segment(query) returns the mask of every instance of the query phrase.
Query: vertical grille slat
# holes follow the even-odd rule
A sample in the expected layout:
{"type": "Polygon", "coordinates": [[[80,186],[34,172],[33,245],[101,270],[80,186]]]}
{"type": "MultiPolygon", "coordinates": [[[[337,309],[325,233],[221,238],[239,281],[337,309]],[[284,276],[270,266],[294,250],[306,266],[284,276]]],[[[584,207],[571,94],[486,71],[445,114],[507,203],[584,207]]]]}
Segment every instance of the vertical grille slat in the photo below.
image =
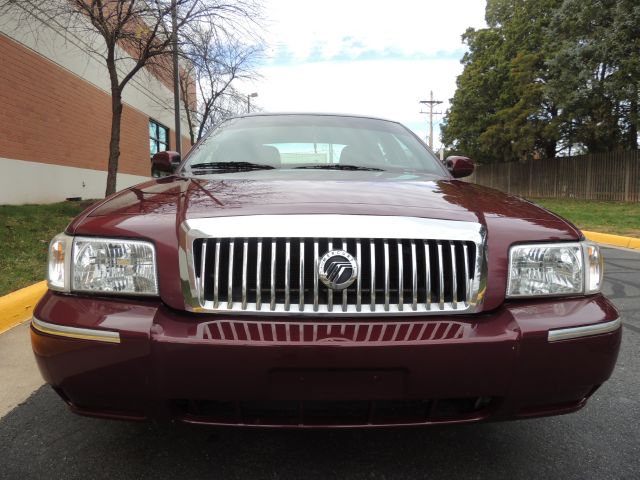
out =
{"type": "Polygon", "coordinates": [[[261,279],[262,275],[262,239],[258,239],[257,243],[256,260],[256,309],[261,311],[262,301],[261,293],[262,283],[261,279]]]}
{"type": "Polygon", "coordinates": [[[401,311],[403,310],[404,302],[404,285],[403,278],[404,274],[403,253],[403,248],[402,241],[399,240],[397,243],[398,267],[398,310],[401,311]]]}
{"type": "Polygon", "coordinates": [[[468,306],[471,301],[471,284],[474,279],[469,277],[469,262],[468,247],[465,243],[463,246],[464,274],[465,283],[464,281],[465,289],[465,302],[468,306]]]}
{"type": "Polygon", "coordinates": [[[444,300],[445,296],[444,283],[444,269],[443,252],[443,248],[442,244],[439,240],[437,243],[438,259],[438,268],[439,290],[439,306],[440,310],[444,310],[444,300]]]}
{"type": "Polygon", "coordinates": [[[270,308],[272,311],[275,310],[276,302],[276,240],[272,238],[271,243],[271,255],[270,278],[270,308]]]}
{"type": "MultiPolygon", "coordinates": [[[[329,312],[332,312],[333,308],[333,290],[329,289],[328,288],[326,292],[327,298],[327,307],[329,312]]],[[[333,244],[332,240],[329,240],[327,250],[329,251],[333,250],[333,244]]]]}
{"type": "Polygon", "coordinates": [[[357,286],[356,299],[356,309],[359,313],[361,311],[362,301],[362,287],[361,283],[362,277],[362,258],[361,243],[360,239],[356,239],[356,260],[358,265],[358,269],[356,281],[357,286]]]}
{"type": "Polygon", "coordinates": [[[376,273],[375,252],[375,244],[374,240],[370,240],[370,276],[371,280],[370,291],[370,306],[371,312],[375,312],[376,298],[376,278],[375,271],[376,273]]]}
{"type": "Polygon", "coordinates": [[[414,241],[411,241],[411,245],[412,273],[412,310],[415,311],[417,310],[417,301],[418,295],[417,286],[418,282],[417,275],[417,266],[416,245],[414,241]]]}
{"type": "Polygon", "coordinates": [[[318,273],[319,251],[319,247],[318,240],[314,238],[314,268],[313,272],[314,282],[314,290],[313,294],[314,298],[313,305],[313,309],[317,312],[319,308],[319,278],[318,273]]]}
{"type": "Polygon", "coordinates": [[[227,309],[231,309],[233,306],[233,283],[234,261],[234,250],[235,244],[234,240],[231,240],[229,246],[229,251],[228,274],[228,280],[227,284],[228,286],[227,305],[227,309]]]}
{"type": "Polygon", "coordinates": [[[200,270],[198,281],[198,292],[199,302],[202,307],[205,301],[205,293],[206,271],[207,245],[207,240],[203,240],[202,247],[200,257],[201,257],[200,270]]]}
{"type": "MultiPolygon", "coordinates": [[[[193,285],[194,299],[203,311],[214,311],[220,309],[227,311],[275,313],[307,313],[311,312],[343,314],[392,313],[404,314],[415,313],[463,312],[473,307],[474,286],[479,284],[473,276],[481,270],[476,266],[479,258],[477,244],[471,241],[453,240],[342,238],[241,238],[200,238],[193,241],[193,285]],[[319,280],[318,268],[321,257],[334,248],[341,249],[356,257],[357,267],[356,281],[343,291],[332,291],[319,280]],[[263,303],[270,305],[264,309],[263,303]]],[[[294,329],[290,332],[293,337],[305,334],[294,329]]],[[[396,332],[401,337],[407,334],[404,330],[396,332]]],[[[380,332],[376,331],[371,333],[376,339],[380,332]]],[[[228,338],[234,332],[227,330],[228,338]]]]}
{"type": "Polygon", "coordinates": [[[432,295],[431,280],[431,268],[430,251],[428,243],[424,242],[425,268],[425,289],[426,295],[425,308],[429,311],[431,308],[432,295]]]}
{"type": "Polygon", "coordinates": [[[284,305],[285,311],[289,311],[290,307],[290,294],[291,272],[291,263],[290,259],[291,255],[291,248],[290,241],[291,240],[287,239],[285,245],[285,298],[284,305]]]}
{"type": "Polygon", "coordinates": [[[214,304],[214,308],[218,308],[219,304],[219,283],[220,276],[219,278],[220,255],[220,248],[221,242],[217,239],[215,249],[214,272],[214,298],[213,302],[214,304]]]}
{"type": "Polygon", "coordinates": [[[390,280],[389,257],[389,245],[387,240],[385,239],[383,243],[384,255],[384,297],[385,301],[384,306],[385,311],[389,311],[390,297],[390,280]]]}
{"type": "MultiPolygon", "coordinates": [[[[348,288],[343,289],[342,298],[342,308],[343,312],[346,312],[348,307],[348,288]]],[[[342,243],[342,247],[343,251],[347,251],[347,244],[346,240],[343,239],[342,243]]]]}
{"type": "Polygon", "coordinates": [[[456,257],[455,246],[452,242],[450,246],[451,256],[452,279],[451,283],[452,289],[452,298],[451,302],[454,309],[457,309],[458,305],[457,304],[458,300],[457,299],[457,286],[456,263],[456,257]]]}
{"type": "Polygon", "coordinates": [[[248,257],[248,241],[246,238],[243,243],[243,252],[242,275],[242,310],[247,310],[247,279],[248,257]]]}
{"type": "Polygon", "coordinates": [[[304,311],[305,300],[304,297],[304,270],[305,262],[304,264],[305,250],[305,246],[304,241],[302,238],[299,243],[299,284],[298,288],[299,304],[299,311],[304,311]]]}

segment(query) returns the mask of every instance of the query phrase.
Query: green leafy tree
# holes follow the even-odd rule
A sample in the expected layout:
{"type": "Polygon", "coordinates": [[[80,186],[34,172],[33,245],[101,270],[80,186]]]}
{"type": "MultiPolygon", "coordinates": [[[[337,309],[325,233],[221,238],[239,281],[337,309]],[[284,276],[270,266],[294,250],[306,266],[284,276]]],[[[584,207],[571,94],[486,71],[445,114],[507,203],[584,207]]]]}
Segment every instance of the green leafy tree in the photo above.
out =
{"type": "Polygon", "coordinates": [[[567,134],[566,142],[583,148],[589,152],[608,151],[623,148],[636,150],[638,143],[638,84],[640,80],[640,4],[633,0],[566,0],[556,12],[548,34],[557,39],[559,46],[555,54],[548,60],[555,80],[549,85],[549,94],[556,98],[561,110],[563,129],[567,134]]]}
{"type": "Polygon", "coordinates": [[[464,69],[457,81],[457,88],[443,126],[442,140],[455,151],[473,156],[481,162],[499,162],[552,156],[580,151],[593,152],[621,148],[636,149],[638,142],[638,84],[640,77],[640,4],[635,0],[488,0],[486,11],[487,28],[479,30],[468,29],[462,37],[469,50],[462,60],[464,69]]]}

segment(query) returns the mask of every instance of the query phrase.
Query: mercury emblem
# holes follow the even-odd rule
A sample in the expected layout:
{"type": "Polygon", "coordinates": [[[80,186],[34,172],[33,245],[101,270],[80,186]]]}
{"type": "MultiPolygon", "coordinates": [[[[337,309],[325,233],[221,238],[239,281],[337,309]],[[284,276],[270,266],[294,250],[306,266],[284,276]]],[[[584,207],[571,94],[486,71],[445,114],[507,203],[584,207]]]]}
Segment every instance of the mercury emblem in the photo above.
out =
{"type": "Polygon", "coordinates": [[[356,259],[346,251],[342,250],[331,250],[324,255],[320,260],[318,267],[318,274],[320,279],[324,285],[333,290],[342,290],[348,287],[354,282],[357,277],[358,271],[358,267],[356,259]]]}

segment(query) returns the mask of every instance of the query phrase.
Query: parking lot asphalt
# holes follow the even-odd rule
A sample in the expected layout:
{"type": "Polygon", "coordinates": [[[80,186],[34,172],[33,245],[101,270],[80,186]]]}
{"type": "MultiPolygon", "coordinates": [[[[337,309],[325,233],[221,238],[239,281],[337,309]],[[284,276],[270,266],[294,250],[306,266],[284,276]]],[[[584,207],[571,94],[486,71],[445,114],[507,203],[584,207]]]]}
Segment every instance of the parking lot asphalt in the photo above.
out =
{"type": "Polygon", "coordinates": [[[623,341],[617,366],[612,377],[590,400],[583,410],[569,415],[513,422],[418,428],[401,428],[377,430],[261,430],[130,423],[85,418],[72,415],[47,385],[39,388],[22,404],[0,419],[0,478],[147,478],[157,480],[166,478],[267,479],[301,478],[308,479],[351,478],[357,479],[510,478],[640,479],[640,252],[606,248],[606,280],[604,290],[620,310],[624,322],[623,341]]]}

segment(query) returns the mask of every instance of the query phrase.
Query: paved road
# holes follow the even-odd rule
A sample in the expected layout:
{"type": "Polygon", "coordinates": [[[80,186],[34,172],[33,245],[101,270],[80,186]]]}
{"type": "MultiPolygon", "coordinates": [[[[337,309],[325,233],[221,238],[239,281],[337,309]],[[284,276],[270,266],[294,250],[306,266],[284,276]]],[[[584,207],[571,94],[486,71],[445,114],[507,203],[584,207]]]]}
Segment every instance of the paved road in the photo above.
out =
{"type": "Polygon", "coordinates": [[[640,479],[640,256],[638,252],[608,249],[606,253],[607,273],[606,292],[621,310],[625,322],[623,345],[614,377],[599,390],[583,411],[565,416],[516,422],[428,428],[357,431],[274,431],[200,428],[185,426],[158,426],[96,420],[73,416],[47,387],[40,388],[27,401],[0,420],[0,478],[147,478],[155,480],[167,478],[273,479],[288,478],[320,479],[339,478],[377,479],[400,478],[501,478],[518,479],[543,478],[595,478],[640,479]]]}

